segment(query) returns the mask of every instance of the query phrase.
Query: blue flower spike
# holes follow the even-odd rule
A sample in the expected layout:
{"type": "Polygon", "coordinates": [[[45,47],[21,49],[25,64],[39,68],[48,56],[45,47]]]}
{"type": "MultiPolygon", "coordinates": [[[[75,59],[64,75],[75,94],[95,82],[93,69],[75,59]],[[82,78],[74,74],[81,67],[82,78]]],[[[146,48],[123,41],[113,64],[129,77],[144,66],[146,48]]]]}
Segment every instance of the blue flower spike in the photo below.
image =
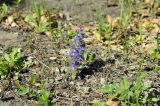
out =
{"type": "Polygon", "coordinates": [[[70,52],[68,54],[69,57],[73,58],[73,60],[71,64],[71,67],[75,69],[79,68],[82,64],[84,60],[84,56],[83,56],[86,51],[85,45],[82,44],[84,44],[83,39],[83,31],[81,27],[77,32],[77,36],[75,36],[73,44],[72,44],[70,52]]]}

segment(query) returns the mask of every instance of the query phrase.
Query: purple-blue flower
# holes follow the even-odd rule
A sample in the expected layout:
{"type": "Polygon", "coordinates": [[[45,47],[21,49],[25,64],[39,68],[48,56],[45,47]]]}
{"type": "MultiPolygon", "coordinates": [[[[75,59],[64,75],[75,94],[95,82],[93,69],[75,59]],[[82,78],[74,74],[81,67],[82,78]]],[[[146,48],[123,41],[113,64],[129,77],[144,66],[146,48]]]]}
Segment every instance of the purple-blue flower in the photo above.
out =
{"type": "Polygon", "coordinates": [[[69,51],[68,56],[72,58],[73,60],[71,64],[71,67],[75,68],[75,69],[79,67],[81,64],[82,66],[82,64],[84,60],[83,54],[86,53],[86,49],[83,41],[83,32],[81,28],[76,32],[78,32],[77,36],[75,36],[73,44],[72,44],[70,52],[69,51]]]}

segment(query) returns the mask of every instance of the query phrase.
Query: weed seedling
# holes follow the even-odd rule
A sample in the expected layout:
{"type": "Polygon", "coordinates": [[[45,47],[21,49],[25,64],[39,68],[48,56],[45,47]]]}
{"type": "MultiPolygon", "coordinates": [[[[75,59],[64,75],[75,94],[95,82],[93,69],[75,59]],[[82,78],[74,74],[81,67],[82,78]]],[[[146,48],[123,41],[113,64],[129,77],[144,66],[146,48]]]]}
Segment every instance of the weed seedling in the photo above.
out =
{"type": "Polygon", "coordinates": [[[47,32],[45,31],[50,31],[50,27],[52,23],[49,17],[47,17],[43,16],[43,13],[44,11],[41,5],[37,4],[35,0],[33,0],[33,8],[36,16],[35,17],[30,15],[29,15],[25,17],[25,21],[34,25],[35,29],[34,28],[35,32],[40,33],[47,32]]]}
{"type": "Polygon", "coordinates": [[[24,85],[19,85],[18,91],[17,91],[19,95],[23,96],[29,93],[29,87],[28,87],[24,85]]]}
{"type": "Polygon", "coordinates": [[[155,64],[155,70],[158,70],[158,73],[160,73],[159,69],[160,71],[160,66],[159,68],[160,64],[160,33],[157,33],[156,42],[157,42],[157,46],[153,53],[151,54],[151,58],[157,61],[157,64],[155,64]]]}
{"type": "Polygon", "coordinates": [[[42,80],[41,85],[40,89],[41,87],[40,93],[38,97],[38,99],[39,99],[37,104],[34,106],[51,106],[51,102],[49,98],[50,96],[50,92],[46,91],[46,90],[48,86],[48,85],[45,81],[43,82],[42,80]]]}
{"type": "MultiPolygon", "coordinates": [[[[144,84],[143,81],[145,78],[147,74],[143,74],[139,76],[138,75],[134,83],[132,85],[126,77],[124,78],[120,84],[116,83],[113,83],[109,85],[104,86],[99,90],[103,93],[105,93],[109,94],[109,97],[111,100],[116,98],[118,99],[127,105],[132,106],[142,106],[144,102],[143,100],[144,100],[143,96],[142,96],[145,91],[148,91],[151,85],[152,84],[144,84]]],[[[152,100],[153,99],[149,97],[147,98],[146,98],[145,102],[150,101],[148,100],[152,100]]],[[[152,102],[154,102],[153,100],[152,102]]]]}
{"type": "Polygon", "coordinates": [[[16,7],[18,7],[21,1],[22,0],[14,0],[14,5],[15,3],[16,7]]]}
{"type": "Polygon", "coordinates": [[[41,83],[38,87],[38,89],[36,86],[36,89],[34,85],[36,82],[36,76],[32,75],[31,78],[31,86],[29,86],[17,83],[18,85],[17,91],[19,95],[24,96],[28,96],[30,98],[35,98],[37,99],[37,103],[33,106],[51,106],[51,104],[50,95],[51,95],[49,91],[47,91],[48,85],[49,84],[45,81],[41,81],[41,83]]]}
{"type": "Polygon", "coordinates": [[[8,14],[8,7],[4,2],[0,8],[0,23],[2,21],[4,17],[8,14]]]}
{"type": "Polygon", "coordinates": [[[4,54],[4,59],[0,58],[0,76],[1,78],[5,78],[6,77],[11,75],[9,74],[18,75],[15,73],[18,73],[16,72],[22,69],[22,68],[27,67],[31,65],[31,60],[30,62],[26,61],[22,58],[21,50],[17,48],[13,48],[11,53],[9,54],[5,53],[7,54],[4,54]]]}
{"type": "Polygon", "coordinates": [[[99,39],[107,42],[105,43],[109,46],[107,47],[110,47],[111,40],[111,36],[113,31],[112,29],[112,25],[108,23],[105,22],[105,17],[103,16],[101,11],[100,8],[97,7],[94,0],[93,2],[92,0],[93,6],[93,7],[96,11],[96,13],[98,24],[98,29],[99,35],[100,35],[98,39],[101,38],[99,39]]]}

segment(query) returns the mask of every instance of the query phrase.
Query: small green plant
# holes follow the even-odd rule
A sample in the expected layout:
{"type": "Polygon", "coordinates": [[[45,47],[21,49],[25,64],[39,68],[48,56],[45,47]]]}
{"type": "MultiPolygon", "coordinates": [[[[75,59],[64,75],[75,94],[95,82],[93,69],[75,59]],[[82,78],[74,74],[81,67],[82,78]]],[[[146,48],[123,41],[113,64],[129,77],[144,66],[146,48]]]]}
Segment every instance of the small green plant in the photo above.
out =
{"type": "Polygon", "coordinates": [[[18,91],[19,95],[23,96],[29,93],[29,87],[22,85],[20,85],[18,91]]]}
{"type": "Polygon", "coordinates": [[[153,2],[150,8],[150,12],[153,13],[151,14],[155,16],[158,11],[158,6],[160,3],[160,1],[158,0],[153,0],[153,2]]]}
{"type": "Polygon", "coordinates": [[[72,30],[68,30],[67,33],[67,34],[71,40],[73,38],[78,34],[76,32],[72,30]]]}
{"type": "Polygon", "coordinates": [[[97,101],[95,101],[93,105],[94,106],[105,106],[105,103],[97,101]]]}
{"type": "Polygon", "coordinates": [[[2,21],[4,17],[8,14],[8,7],[4,2],[0,8],[0,23],[2,21]]]}
{"type": "Polygon", "coordinates": [[[153,53],[152,52],[151,57],[154,59],[158,59],[156,60],[160,59],[160,33],[157,33],[156,42],[157,42],[157,46],[153,53]]]}
{"type": "Polygon", "coordinates": [[[98,19],[98,27],[100,36],[103,37],[105,36],[105,23],[104,18],[99,9],[97,9],[96,12],[98,19]]]}
{"type": "Polygon", "coordinates": [[[15,3],[16,7],[18,7],[21,1],[22,0],[14,0],[14,5],[15,3]]]}
{"type": "Polygon", "coordinates": [[[108,39],[108,44],[110,47],[111,40],[112,30],[113,32],[112,25],[110,24],[106,24],[106,25],[105,29],[106,27],[105,32],[105,37],[107,41],[108,39]]]}
{"type": "Polygon", "coordinates": [[[84,60],[86,63],[89,63],[94,61],[96,57],[96,54],[94,53],[89,53],[87,52],[83,54],[84,60]]]}
{"type": "Polygon", "coordinates": [[[49,91],[47,91],[48,85],[49,84],[45,81],[41,81],[41,83],[38,87],[38,88],[34,86],[36,82],[36,77],[37,76],[33,75],[32,74],[30,83],[31,85],[29,86],[17,83],[18,88],[17,89],[18,94],[22,96],[26,96],[25,95],[29,97],[30,98],[37,98],[37,103],[33,106],[51,106],[51,104],[50,95],[51,95],[49,91]]]}
{"type": "Polygon", "coordinates": [[[159,74],[160,72],[160,65],[159,67],[160,61],[160,33],[157,33],[156,41],[157,43],[157,47],[156,48],[151,55],[151,58],[156,61],[155,68],[155,69],[159,74]]]}
{"type": "Polygon", "coordinates": [[[0,58],[0,77],[3,78],[4,78],[10,75],[11,74],[17,75],[17,71],[18,71],[23,68],[30,66],[32,64],[28,64],[31,63],[26,61],[22,58],[21,50],[18,48],[13,48],[11,53],[9,54],[5,53],[7,54],[4,54],[4,59],[2,58],[0,58]]]}
{"type": "MultiPolygon", "coordinates": [[[[143,96],[142,96],[145,91],[148,91],[151,85],[152,84],[144,84],[143,81],[147,74],[143,74],[139,76],[138,76],[133,84],[130,84],[130,83],[126,77],[124,78],[120,84],[114,83],[113,83],[109,85],[104,86],[99,90],[103,93],[105,93],[109,94],[109,98],[112,99],[118,98],[116,99],[118,99],[127,105],[132,106],[142,106],[144,102],[144,100],[143,96]]],[[[148,97],[149,98],[146,98],[145,102],[149,102],[147,101],[153,102],[155,101],[150,101],[151,100],[157,100],[156,98],[152,98],[148,97]]]]}
{"type": "Polygon", "coordinates": [[[44,81],[42,81],[40,87],[40,93],[38,95],[38,103],[34,106],[51,106],[51,102],[49,96],[50,98],[50,93],[51,92],[47,91],[48,83],[44,81]]]}
{"type": "Polygon", "coordinates": [[[96,11],[96,14],[98,22],[98,30],[101,37],[104,38],[105,36],[105,20],[101,12],[100,8],[96,6],[96,2],[95,1],[91,1],[93,2],[93,7],[96,11]]]}
{"type": "Polygon", "coordinates": [[[34,17],[30,15],[29,15],[25,17],[25,21],[34,25],[35,29],[34,28],[35,32],[40,33],[47,32],[45,31],[50,31],[51,27],[50,29],[52,23],[50,19],[50,17],[45,17],[43,14],[44,10],[43,12],[43,7],[41,5],[37,4],[35,0],[33,0],[33,8],[36,16],[34,17]]]}
{"type": "Polygon", "coordinates": [[[108,45],[109,46],[110,46],[111,40],[112,30],[113,32],[112,27],[113,26],[109,23],[106,23],[105,21],[105,17],[103,16],[101,11],[99,7],[97,7],[94,0],[92,1],[93,3],[93,7],[96,11],[96,13],[98,24],[98,30],[100,37],[101,40],[106,41],[106,42],[108,45]]]}
{"type": "Polygon", "coordinates": [[[38,103],[34,106],[51,106],[51,102],[49,98],[50,96],[50,92],[46,91],[46,90],[48,86],[48,85],[45,81],[41,83],[41,87],[39,88],[41,88],[40,93],[38,97],[38,103]]]}
{"type": "Polygon", "coordinates": [[[132,13],[133,5],[132,0],[126,0],[128,1],[124,0],[120,0],[120,5],[121,9],[120,14],[120,19],[119,24],[123,26],[129,23],[131,23],[130,17],[131,11],[132,13]],[[128,6],[129,3],[129,8],[128,6]]]}

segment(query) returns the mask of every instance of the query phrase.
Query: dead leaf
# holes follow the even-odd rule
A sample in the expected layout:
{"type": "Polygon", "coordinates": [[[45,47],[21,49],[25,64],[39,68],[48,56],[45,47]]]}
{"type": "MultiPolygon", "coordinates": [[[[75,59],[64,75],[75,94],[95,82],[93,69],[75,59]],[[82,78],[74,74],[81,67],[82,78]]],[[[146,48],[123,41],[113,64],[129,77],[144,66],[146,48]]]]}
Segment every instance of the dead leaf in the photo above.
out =
{"type": "Polygon", "coordinates": [[[119,19],[120,21],[120,17],[118,17],[114,18],[109,15],[108,15],[106,20],[114,29],[118,24],[119,19]]]}
{"type": "Polygon", "coordinates": [[[85,45],[86,44],[90,45],[88,44],[94,44],[96,41],[97,40],[93,37],[89,37],[91,38],[84,38],[85,45]]]}
{"type": "Polygon", "coordinates": [[[93,28],[93,26],[89,25],[85,25],[83,28],[84,31],[87,32],[91,32],[91,31],[93,28]]]}
{"type": "Polygon", "coordinates": [[[96,31],[93,31],[93,33],[96,37],[98,42],[102,42],[102,38],[100,34],[96,31]]]}
{"type": "Polygon", "coordinates": [[[159,24],[154,24],[153,27],[152,31],[151,29],[151,34],[155,34],[155,35],[160,32],[160,26],[157,25],[159,24]]]}
{"type": "Polygon", "coordinates": [[[41,16],[41,21],[42,23],[46,23],[47,21],[47,20],[46,16],[41,16]]]}
{"type": "Polygon", "coordinates": [[[144,49],[145,52],[149,54],[153,53],[157,46],[156,42],[151,42],[147,44],[144,43],[143,45],[144,49]]]}
{"type": "Polygon", "coordinates": [[[72,30],[76,31],[78,28],[79,30],[79,26],[75,25],[71,23],[68,23],[68,28],[69,26],[72,30]]]}
{"type": "Polygon", "coordinates": [[[110,24],[112,24],[113,20],[113,18],[109,15],[107,15],[107,22],[110,24]]]}
{"type": "Polygon", "coordinates": [[[121,106],[121,102],[117,99],[113,99],[111,100],[112,99],[107,100],[106,105],[107,106],[121,106]]]}
{"type": "Polygon", "coordinates": [[[6,25],[11,25],[14,20],[13,16],[9,16],[6,20],[6,25]]]}
{"type": "Polygon", "coordinates": [[[115,51],[122,51],[123,50],[123,46],[121,45],[110,45],[110,48],[115,51]]]}
{"type": "Polygon", "coordinates": [[[147,4],[151,4],[155,1],[153,0],[145,0],[145,3],[147,4]]]}
{"type": "Polygon", "coordinates": [[[52,35],[51,31],[47,31],[43,33],[45,33],[45,35],[50,36],[52,35]]]}
{"type": "Polygon", "coordinates": [[[146,18],[150,16],[150,12],[149,9],[145,9],[141,10],[141,11],[143,19],[144,18],[146,18]]]}

